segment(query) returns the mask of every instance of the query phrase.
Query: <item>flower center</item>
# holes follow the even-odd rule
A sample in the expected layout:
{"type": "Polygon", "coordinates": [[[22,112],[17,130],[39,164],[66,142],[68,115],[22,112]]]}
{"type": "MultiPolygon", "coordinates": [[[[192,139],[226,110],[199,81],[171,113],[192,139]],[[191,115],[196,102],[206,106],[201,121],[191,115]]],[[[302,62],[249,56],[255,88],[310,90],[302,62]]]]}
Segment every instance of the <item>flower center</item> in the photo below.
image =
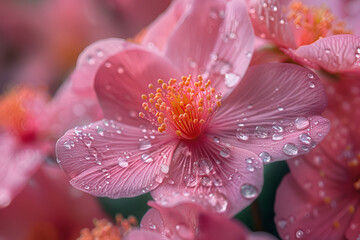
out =
{"type": "Polygon", "coordinates": [[[299,1],[294,1],[296,2],[291,3],[288,18],[289,21],[293,21],[297,28],[301,28],[300,45],[305,45],[310,44],[321,38],[332,35],[341,34],[349,34],[352,32],[346,28],[344,21],[338,21],[336,17],[332,13],[330,9],[325,6],[319,7],[309,7],[299,1]]]}
{"type": "Polygon", "coordinates": [[[1,114],[0,123],[0,128],[9,129],[15,134],[19,136],[24,142],[30,141],[34,139],[36,130],[35,131],[34,117],[31,113],[30,108],[35,106],[30,106],[34,102],[37,93],[33,90],[28,88],[23,87],[21,88],[16,88],[0,98],[0,116],[1,114]]]}
{"type": "MultiPolygon", "coordinates": [[[[199,136],[211,119],[216,111],[221,105],[221,93],[215,93],[215,89],[210,86],[211,82],[209,79],[205,84],[203,78],[200,74],[195,82],[190,75],[186,77],[182,76],[181,81],[172,78],[166,83],[161,79],[157,80],[160,87],[157,88],[155,93],[146,94],[142,94],[142,99],[145,100],[142,105],[145,111],[139,113],[139,116],[148,120],[154,125],[158,127],[158,132],[167,132],[169,133],[185,139],[193,139],[199,136]]],[[[150,89],[154,88],[153,84],[148,84],[150,89]]]]}

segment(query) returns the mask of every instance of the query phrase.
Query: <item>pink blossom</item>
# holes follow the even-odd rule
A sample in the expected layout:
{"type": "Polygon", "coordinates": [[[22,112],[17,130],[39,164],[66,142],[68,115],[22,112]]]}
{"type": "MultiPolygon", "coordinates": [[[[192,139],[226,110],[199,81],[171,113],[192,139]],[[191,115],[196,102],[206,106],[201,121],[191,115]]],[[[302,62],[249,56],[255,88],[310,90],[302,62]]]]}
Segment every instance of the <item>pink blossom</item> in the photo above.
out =
{"type": "MultiPolygon", "coordinates": [[[[307,69],[292,64],[271,64],[252,67],[245,73],[252,53],[253,33],[245,8],[241,1],[226,2],[214,0],[205,2],[199,1],[183,5],[184,1],[175,1],[170,8],[166,13],[149,28],[144,40],[146,47],[123,42],[118,49],[104,61],[95,61],[98,65],[90,70],[93,75],[95,71],[95,90],[104,114],[104,120],[70,130],[57,142],[57,156],[59,164],[69,176],[74,187],[97,196],[105,196],[115,198],[136,196],[151,191],[157,201],[175,204],[178,199],[188,201],[209,202],[212,209],[230,215],[234,214],[254,200],[261,190],[263,179],[263,163],[287,159],[307,152],[325,136],[329,127],[328,121],[319,116],[326,105],[325,93],[317,76],[307,69]],[[155,106],[155,97],[157,85],[164,94],[157,97],[157,103],[162,105],[155,106]],[[305,144],[299,136],[305,135],[312,140],[305,144]],[[164,28],[168,16],[171,28],[164,28]],[[181,12],[176,12],[174,6],[178,6],[181,12]],[[165,35],[155,35],[162,30],[165,35]],[[175,113],[171,108],[181,112],[175,113]]],[[[103,48],[110,50],[106,40],[103,48]]],[[[83,57],[94,55],[87,51],[83,57]]]]}
{"type": "MultiPolygon", "coordinates": [[[[360,37],[348,34],[354,32],[359,33],[360,28],[349,23],[349,29],[346,21],[352,22],[348,16],[353,14],[346,14],[344,9],[345,1],[336,0],[332,1],[324,1],[320,0],[310,1],[305,0],[301,1],[277,0],[247,0],[249,12],[256,34],[261,37],[272,41],[284,52],[294,60],[302,64],[315,69],[323,69],[331,73],[360,73],[360,37]]],[[[350,5],[354,8],[360,7],[359,2],[353,1],[350,5]]]]}
{"type": "Polygon", "coordinates": [[[2,240],[45,239],[60,240],[73,240],[77,238],[81,229],[85,227],[91,227],[93,218],[103,218],[107,217],[97,202],[94,198],[75,189],[69,185],[64,174],[57,167],[43,166],[35,175],[9,207],[0,210],[0,237],[2,240]]]}
{"type": "Polygon", "coordinates": [[[338,82],[328,86],[329,102],[329,110],[324,114],[331,120],[332,128],[328,135],[318,147],[303,157],[288,162],[292,174],[286,175],[277,192],[275,208],[277,227],[282,238],[297,239],[296,236],[312,239],[358,239],[360,231],[360,197],[359,193],[360,185],[360,170],[359,165],[360,142],[358,122],[360,115],[360,98],[359,93],[360,85],[358,80],[338,82]]]}
{"type": "Polygon", "coordinates": [[[251,233],[241,224],[233,220],[230,220],[221,215],[207,212],[205,208],[193,203],[184,203],[170,208],[161,206],[153,202],[149,202],[149,206],[154,207],[148,211],[143,218],[140,225],[142,229],[138,230],[133,230],[127,235],[126,240],[155,239],[187,239],[210,240],[214,239],[241,240],[273,240],[277,238],[265,233],[251,233]]]}
{"type": "Polygon", "coordinates": [[[8,206],[13,198],[21,191],[29,179],[40,166],[50,149],[49,145],[45,142],[43,137],[44,133],[42,128],[37,121],[38,115],[42,112],[47,100],[47,96],[42,91],[23,87],[18,87],[3,95],[0,100],[0,156],[0,208],[8,206]]]}

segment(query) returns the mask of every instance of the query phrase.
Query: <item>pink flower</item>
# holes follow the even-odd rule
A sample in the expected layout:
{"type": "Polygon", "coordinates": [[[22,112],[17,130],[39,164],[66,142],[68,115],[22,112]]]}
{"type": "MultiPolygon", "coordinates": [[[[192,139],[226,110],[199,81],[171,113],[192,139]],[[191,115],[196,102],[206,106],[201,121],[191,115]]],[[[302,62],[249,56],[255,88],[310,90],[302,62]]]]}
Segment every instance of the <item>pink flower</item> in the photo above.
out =
{"type": "Polygon", "coordinates": [[[18,87],[3,95],[0,100],[0,156],[0,208],[8,206],[13,198],[21,191],[29,179],[35,172],[38,169],[51,148],[44,140],[44,132],[37,120],[39,114],[42,113],[46,103],[47,97],[42,91],[23,87],[18,87]]]}
{"type": "Polygon", "coordinates": [[[133,230],[126,236],[125,240],[158,239],[186,239],[211,240],[215,239],[240,240],[273,240],[277,238],[265,233],[251,233],[241,224],[233,220],[230,220],[221,215],[207,212],[205,208],[193,203],[183,203],[170,208],[161,206],[153,202],[149,202],[149,206],[154,207],[148,211],[143,218],[140,225],[142,229],[138,230],[133,230]]]}
{"type": "MultiPolygon", "coordinates": [[[[345,22],[341,19],[348,20],[343,11],[344,1],[337,0],[331,1],[324,1],[320,0],[310,1],[264,0],[247,0],[249,9],[249,12],[256,34],[261,37],[272,41],[284,52],[297,62],[315,69],[323,69],[331,73],[343,73],[347,74],[360,73],[360,37],[348,34],[354,32],[359,32],[360,28],[352,29],[348,29],[345,22]]],[[[359,2],[353,1],[352,5],[360,7],[359,2]]]]}
{"type": "MultiPolygon", "coordinates": [[[[176,18],[167,11],[149,30],[146,38],[151,49],[128,43],[120,44],[122,49],[107,58],[98,68],[95,79],[95,90],[106,119],[68,131],[57,143],[57,155],[59,164],[69,176],[74,187],[95,195],[115,198],[136,196],[151,191],[155,199],[162,202],[176,203],[175,199],[207,201],[215,211],[233,215],[254,200],[261,190],[263,179],[262,163],[287,159],[306,152],[316,145],[328,131],[329,125],[328,121],[319,116],[326,105],[325,93],[317,77],[309,70],[290,64],[274,64],[254,66],[245,73],[252,51],[253,32],[244,7],[241,1],[214,1],[195,1],[190,5],[183,6],[181,15],[176,18]],[[168,39],[164,42],[164,36],[153,34],[163,29],[168,39]],[[162,28],[166,22],[166,16],[173,29],[162,28]]],[[[173,2],[169,12],[174,11],[183,1],[173,2]]],[[[109,49],[108,45],[104,41],[104,48],[109,49]]]]}
{"type": "Polygon", "coordinates": [[[77,238],[81,229],[85,227],[91,227],[93,218],[105,218],[106,216],[97,202],[94,198],[75,189],[69,185],[64,174],[58,168],[48,166],[40,168],[24,189],[12,203],[9,207],[0,210],[0,238],[3,240],[41,239],[64,240],[73,240],[77,238]]]}
{"type": "Polygon", "coordinates": [[[360,98],[359,94],[360,82],[355,80],[335,83],[334,86],[329,86],[330,103],[325,115],[331,120],[332,128],[329,134],[319,146],[303,157],[288,162],[292,173],[285,177],[277,192],[275,209],[278,232],[282,238],[295,239],[301,238],[316,239],[358,239],[360,231],[360,151],[360,134],[358,124],[358,120],[360,116],[360,98]]]}

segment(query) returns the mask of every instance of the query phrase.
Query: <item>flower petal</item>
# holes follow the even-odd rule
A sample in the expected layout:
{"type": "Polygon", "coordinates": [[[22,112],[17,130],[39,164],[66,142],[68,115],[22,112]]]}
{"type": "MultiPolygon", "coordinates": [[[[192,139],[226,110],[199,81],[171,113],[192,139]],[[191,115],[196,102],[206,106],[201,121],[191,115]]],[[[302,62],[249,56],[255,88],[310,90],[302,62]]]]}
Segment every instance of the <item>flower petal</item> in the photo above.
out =
{"type": "Polygon", "coordinates": [[[323,69],[331,73],[353,73],[360,74],[360,37],[353,35],[335,35],[328,37],[324,38],[317,41],[312,44],[302,46],[295,50],[291,49],[283,50],[293,59],[301,64],[317,69],[323,69]]]}
{"type": "Polygon", "coordinates": [[[160,50],[163,50],[167,44],[168,38],[174,31],[182,21],[182,19],[186,14],[188,8],[186,4],[190,4],[193,0],[174,0],[165,12],[161,15],[151,24],[149,26],[143,39],[142,44],[150,48],[156,48],[160,50]]]}
{"type": "Polygon", "coordinates": [[[0,136],[0,153],[1,157],[0,164],[0,208],[7,207],[11,202],[16,195],[25,187],[32,175],[36,172],[43,162],[45,158],[45,153],[41,151],[41,147],[34,145],[30,146],[19,143],[15,136],[11,135],[7,133],[2,133],[0,136]]]}
{"type": "Polygon", "coordinates": [[[59,164],[71,179],[71,183],[74,187],[97,196],[105,196],[113,198],[128,197],[136,196],[149,191],[154,188],[162,181],[163,177],[162,165],[168,165],[174,150],[177,144],[176,140],[169,139],[166,135],[161,134],[151,129],[142,129],[129,126],[110,120],[103,120],[80,128],[76,128],[67,132],[57,143],[57,156],[59,164]]]}
{"type": "Polygon", "coordinates": [[[353,216],[349,209],[350,206],[356,204],[357,199],[348,195],[341,195],[335,200],[335,204],[332,203],[328,204],[322,201],[318,202],[300,188],[294,180],[292,176],[289,173],[283,180],[278,189],[275,205],[275,220],[279,234],[284,239],[297,239],[301,238],[322,239],[344,239],[344,234],[353,216]]]}
{"type": "Polygon", "coordinates": [[[245,4],[241,1],[230,1],[226,2],[218,0],[213,0],[209,1],[194,1],[182,22],[170,37],[168,45],[165,53],[171,61],[183,71],[183,74],[192,74],[194,77],[200,74],[211,79],[212,83],[216,89],[222,92],[231,90],[238,82],[243,75],[247,68],[251,59],[254,41],[254,36],[251,24],[248,18],[245,4]]]}
{"type": "Polygon", "coordinates": [[[263,174],[262,163],[256,155],[244,149],[240,149],[221,143],[216,140],[203,135],[202,139],[189,143],[183,143],[179,145],[174,154],[169,167],[168,179],[152,192],[152,196],[160,203],[172,205],[181,202],[185,202],[194,201],[208,208],[212,211],[226,214],[232,216],[251,203],[257,197],[261,190],[263,182],[263,174]]]}
{"type": "Polygon", "coordinates": [[[97,71],[101,65],[106,59],[124,49],[133,46],[122,39],[111,38],[109,39],[101,40],[94,43],[87,47],[80,55],[77,61],[77,65],[75,69],[70,78],[71,83],[74,90],[79,93],[83,93],[87,95],[91,94],[95,95],[93,90],[95,77],[97,71]]]}
{"type": "Polygon", "coordinates": [[[247,0],[248,10],[256,35],[263,38],[268,39],[274,42],[278,45],[283,47],[296,48],[296,43],[293,31],[292,30],[293,26],[287,20],[287,16],[283,9],[286,9],[289,1],[280,0],[280,1],[251,0],[250,0],[247,0]]]}
{"type": "Polygon", "coordinates": [[[155,232],[148,231],[144,230],[131,230],[126,236],[124,239],[127,240],[164,240],[169,239],[155,232]]]}
{"type": "Polygon", "coordinates": [[[223,103],[208,129],[210,135],[216,136],[232,145],[242,149],[246,149],[260,156],[264,162],[274,161],[287,159],[307,152],[324,138],[330,127],[328,120],[316,115],[320,114],[326,106],[325,92],[318,77],[309,70],[292,64],[264,64],[251,67],[237,88],[223,103]]]}
{"type": "Polygon", "coordinates": [[[106,118],[116,120],[129,125],[139,125],[140,120],[145,124],[149,123],[139,117],[138,113],[143,110],[142,106],[143,100],[141,97],[142,94],[148,94],[155,91],[156,87],[152,90],[148,88],[149,83],[155,84],[160,78],[167,82],[171,78],[177,78],[181,77],[179,71],[166,59],[139,46],[128,50],[123,51],[109,58],[100,68],[96,76],[95,83],[95,89],[97,93],[100,104],[106,118]]]}

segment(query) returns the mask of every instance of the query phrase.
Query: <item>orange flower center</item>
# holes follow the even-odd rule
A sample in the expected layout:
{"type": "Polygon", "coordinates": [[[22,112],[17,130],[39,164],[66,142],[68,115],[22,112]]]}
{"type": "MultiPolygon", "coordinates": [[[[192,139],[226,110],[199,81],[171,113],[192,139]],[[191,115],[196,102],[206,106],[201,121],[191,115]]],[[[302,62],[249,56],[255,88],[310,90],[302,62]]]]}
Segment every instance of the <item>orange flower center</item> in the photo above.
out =
{"type": "Polygon", "coordinates": [[[318,7],[309,7],[299,1],[294,1],[296,2],[291,3],[288,18],[289,21],[293,21],[297,28],[301,29],[301,35],[299,45],[305,45],[310,44],[321,38],[332,35],[341,34],[351,34],[350,30],[346,29],[345,23],[342,21],[338,21],[336,17],[332,13],[326,6],[318,7]]]}
{"type": "Polygon", "coordinates": [[[35,138],[35,129],[33,116],[31,114],[28,109],[30,103],[31,105],[31,101],[36,98],[36,92],[29,88],[21,87],[23,88],[16,88],[0,98],[0,128],[8,129],[25,141],[29,141],[35,138]]]}
{"type": "MultiPolygon", "coordinates": [[[[221,94],[216,94],[215,89],[210,86],[211,82],[209,79],[205,84],[203,78],[200,74],[195,82],[190,75],[187,77],[183,76],[179,82],[177,80],[172,78],[166,83],[161,79],[157,80],[160,87],[157,88],[155,93],[146,94],[142,94],[142,99],[145,100],[142,105],[145,111],[138,113],[140,117],[145,118],[158,127],[158,132],[168,132],[184,139],[193,139],[199,136],[218,108],[221,104],[221,94]]],[[[148,84],[150,89],[154,88],[153,84],[148,84]]]]}

